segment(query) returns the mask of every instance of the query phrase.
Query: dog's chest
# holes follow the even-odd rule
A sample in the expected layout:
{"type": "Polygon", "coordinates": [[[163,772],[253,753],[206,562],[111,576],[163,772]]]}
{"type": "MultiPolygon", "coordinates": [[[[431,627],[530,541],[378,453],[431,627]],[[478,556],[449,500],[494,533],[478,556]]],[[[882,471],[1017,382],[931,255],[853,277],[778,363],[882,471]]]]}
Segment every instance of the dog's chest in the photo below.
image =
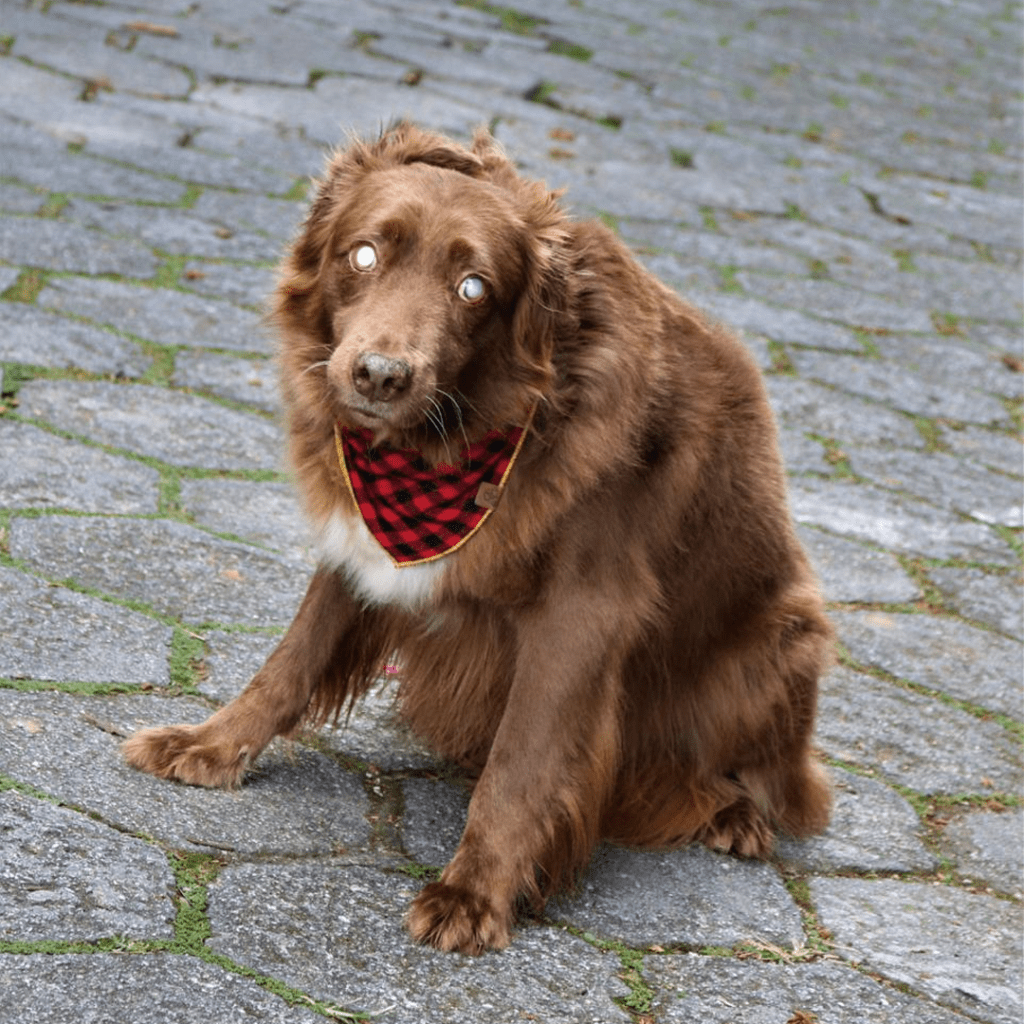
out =
{"type": "Polygon", "coordinates": [[[373,604],[397,604],[409,608],[417,608],[429,603],[446,568],[445,559],[398,568],[373,537],[361,518],[336,511],[318,529],[318,544],[322,563],[346,573],[358,595],[373,604]]]}

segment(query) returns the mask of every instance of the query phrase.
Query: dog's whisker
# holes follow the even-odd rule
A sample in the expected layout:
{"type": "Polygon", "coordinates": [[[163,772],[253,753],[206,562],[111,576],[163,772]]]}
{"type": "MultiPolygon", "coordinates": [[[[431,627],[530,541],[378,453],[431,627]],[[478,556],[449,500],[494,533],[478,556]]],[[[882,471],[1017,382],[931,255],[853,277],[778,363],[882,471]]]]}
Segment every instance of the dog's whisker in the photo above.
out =
{"type": "Polygon", "coordinates": [[[444,446],[446,459],[448,463],[452,462],[451,452],[447,430],[444,423],[443,408],[429,392],[426,396],[429,401],[435,408],[424,407],[424,415],[437,431],[444,446]]]}
{"type": "Polygon", "coordinates": [[[462,409],[457,399],[451,394],[438,387],[437,392],[442,395],[450,401],[455,409],[458,420],[458,427],[463,437],[465,448],[468,451],[470,447],[470,442],[465,427],[462,409]]]}
{"type": "Polygon", "coordinates": [[[322,361],[315,362],[311,364],[302,371],[302,376],[321,367],[325,367],[329,365],[329,360],[320,360],[322,361]]]}

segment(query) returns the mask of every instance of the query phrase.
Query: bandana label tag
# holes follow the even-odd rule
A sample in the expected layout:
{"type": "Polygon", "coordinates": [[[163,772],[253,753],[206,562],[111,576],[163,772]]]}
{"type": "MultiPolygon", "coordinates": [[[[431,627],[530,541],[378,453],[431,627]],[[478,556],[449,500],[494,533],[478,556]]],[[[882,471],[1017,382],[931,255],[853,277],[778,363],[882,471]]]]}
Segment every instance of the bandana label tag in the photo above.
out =
{"type": "Polygon", "coordinates": [[[475,499],[475,504],[479,507],[490,510],[494,510],[497,506],[500,500],[502,492],[500,486],[489,482],[482,482],[478,490],[475,499]]]}

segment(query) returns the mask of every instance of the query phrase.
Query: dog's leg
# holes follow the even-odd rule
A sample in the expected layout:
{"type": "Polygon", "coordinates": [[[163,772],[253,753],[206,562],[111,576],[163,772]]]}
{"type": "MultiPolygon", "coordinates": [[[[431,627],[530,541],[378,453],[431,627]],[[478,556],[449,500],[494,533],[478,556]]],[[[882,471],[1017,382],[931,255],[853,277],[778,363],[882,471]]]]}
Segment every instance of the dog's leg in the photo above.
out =
{"type": "Polygon", "coordinates": [[[622,647],[621,637],[612,635],[612,616],[606,618],[581,603],[554,601],[546,612],[527,614],[519,623],[517,661],[512,685],[491,750],[469,806],[467,823],[460,846],[439,880],[427,886],[413,902],[406,921],[413,938],[445,950],[475,953],[508,945],[517,896],[529,893],[538,903],[542,889],[549,889],[587,862],[597,837],[602,810],[612,788],[618,766],[622,647]]]}
{"type": "MultiPolygon", "coordinates": [[[[264,666],[240,695],[202,724],[143,729],[127,740],[122,748],[130,765],[158,776],[206,786],[235,786],[246,768],[274,736],[292,731],[302,719],[318,690],[332,684],[344,646],[359,646],[360,639],[351,635],[364,617],[340,574],[322,568],[316,572],[291,626],[264,666]]],[[[336,693],[329,698],[339,707],[345,697],[336,693]]]]}

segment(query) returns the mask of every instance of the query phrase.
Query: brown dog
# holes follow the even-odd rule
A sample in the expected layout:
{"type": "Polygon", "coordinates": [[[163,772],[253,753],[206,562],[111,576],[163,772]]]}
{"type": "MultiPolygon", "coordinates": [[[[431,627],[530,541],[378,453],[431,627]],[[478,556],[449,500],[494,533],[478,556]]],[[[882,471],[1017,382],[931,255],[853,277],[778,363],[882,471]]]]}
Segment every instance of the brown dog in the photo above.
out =
{"type": "Polygon", "coordinates": [[[810,751],[818,678],[828,660],[831,635],[815,580],[792,529],[772,416],[757,369],[740,343],[656,281],[603,225],[570,221],[543,185],[521,179],[489,135],[479,134],[472,149],[402,124],[371,145],[356,142],[334,156],[300,235],[283,264],[274,317],[282,338],[280,362],[294,468],[323,556],[291,629],[243,693],[202,725],[144,730],[124,745],[128,762],[157,776],[230,787],[274,736],[335,715],[367,689],[396,650],[401,664],[400,707],[410,724],[435,750],[479,773],[460,847],[440,878],[416,897],[407,919],[412,936],[444,949],[475,952],[508,944],[517,897],[530,896],[536,904],[585,864],[599,838],[635,845],[703,844],[749,857],[768,854],[776,825],[797,836],[821,830],[829,818],[830,790],[810,751]]]}

